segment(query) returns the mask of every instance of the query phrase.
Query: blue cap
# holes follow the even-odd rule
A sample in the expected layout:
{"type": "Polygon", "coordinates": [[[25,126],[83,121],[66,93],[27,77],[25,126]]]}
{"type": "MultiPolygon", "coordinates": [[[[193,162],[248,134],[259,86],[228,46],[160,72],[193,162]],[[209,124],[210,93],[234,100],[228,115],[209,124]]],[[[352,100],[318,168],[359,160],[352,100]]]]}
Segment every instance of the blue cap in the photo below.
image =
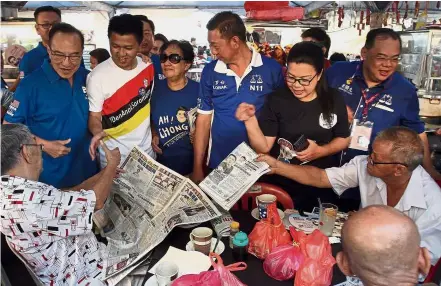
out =
{"type": "Polygon", "coordinates": [[[233,245],[235,245],[241,247],[247,246],[249,242],[247,235],[247,234],[241,231],[237,232],[239,233],[236,233],[233,239],[233,245]]]}

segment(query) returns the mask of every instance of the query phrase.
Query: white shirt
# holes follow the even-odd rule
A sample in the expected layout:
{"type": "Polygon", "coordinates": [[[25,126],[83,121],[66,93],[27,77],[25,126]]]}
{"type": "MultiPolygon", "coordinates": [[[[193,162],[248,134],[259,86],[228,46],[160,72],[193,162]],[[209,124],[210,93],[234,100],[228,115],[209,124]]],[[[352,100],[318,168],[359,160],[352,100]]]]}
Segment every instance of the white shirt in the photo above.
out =
{"type": "MultiPolygon", "coordinates": [[[[105,138],[106,145],[111,149],[118,147],[121,154],[121,165],[135,145],[155,159],[155,154],[151,146],[150,109],[150,100],[154,85],[154,69],[152,64],[147,64],[137,57],[137,66],[131,70],[124,70],[117,66],[111,58],[101,63],[88,75],[87,82],[87,91],[89,102],[89,111],[94,112],[101,112],[103,130],[110,136],[105,138]]],[[[101,169],[107,164],[104,152],[100,146],[100,157],[101,169]]]]}
{"type": "Polygon", "coordinates": [[[1,206],[1,225],[0,230],[5,236],[8,243],[26,262],[43,284],[48,285],[98,285],[104,285],[101,281],[103,274],[102,270],[104,266],[102,251],[103,249],[92,232],[92,220],[96,199],[94,191],[61,191],[46,184],[17,177],[2,176],[0,200],[1,206]]]}
{"type": "MultiPolygon", "coordinates": [[[[421,246],[427,248],[431,255],[431,262],[434,266],[441,255],[441,189],[437,184],[424,169],[419,165],[413,172],[407,187],[403,195],[395,208],[410,217],[416,224],[419,230],[422,241],[421,246]]],[[[387,205],[387,186],[381,179],[369,175],[367,171],[367,156],[357,156],[342,167],[329,168],[325,170],[329,180],[335,192],[340,196],[345,190],[358,186],[360,190],[361,202],[361,207],[366,207],[370,205],[387,205]]]]}

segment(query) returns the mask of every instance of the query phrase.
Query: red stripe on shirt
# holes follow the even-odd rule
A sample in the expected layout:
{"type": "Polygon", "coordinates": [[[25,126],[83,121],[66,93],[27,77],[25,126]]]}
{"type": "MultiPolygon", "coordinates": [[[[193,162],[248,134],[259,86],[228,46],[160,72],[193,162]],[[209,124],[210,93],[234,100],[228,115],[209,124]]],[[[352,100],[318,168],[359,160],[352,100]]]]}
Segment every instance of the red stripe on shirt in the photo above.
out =
{"type": "Polygon", "coordinates": [[[138,96],[139,89],[144,86],[144,79],[148,79],[148,86],[151,86],[154,78],[154,69],[152,64],[151,64],[143,70],[135,77],[126,83],[121,87],[110,97],[104,101],[102,112],[102,115],[106,115],[111,114],[118,111],[122,107],[131,101],[134,97],[138,96]]]}

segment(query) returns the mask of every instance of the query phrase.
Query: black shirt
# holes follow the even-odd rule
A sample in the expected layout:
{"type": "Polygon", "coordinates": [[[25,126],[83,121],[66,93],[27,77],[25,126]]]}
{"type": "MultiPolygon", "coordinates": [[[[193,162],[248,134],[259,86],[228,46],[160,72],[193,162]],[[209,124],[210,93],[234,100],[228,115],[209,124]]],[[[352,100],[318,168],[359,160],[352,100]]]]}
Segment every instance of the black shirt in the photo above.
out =
{"type": "MultiPolygon", "coordinates": [[[[298,164],[301,162],[295,158],[290,158],[286,154],[286,145],[290,149],[289,145],[293,144],[302,134],[307,138],[314,141],[319,145],[324,145],[329,143],[335,138],[339,137],[346,138],[350,135],[348,121],[347,112],[343,97],[339,93],[331,88],[326,96],[332,96],[334,100],[330,123],[324,119],[321,106],[318,98],[308,102],[303,102],[296,98],[286,85],[268,96],[267,100],[259,117],[259,125],[264,135],[270,137],[276,137],[276,141],[271,151],[271,155],[282,161],[293,164],[298,164]],[[280,153],[282,146],[285,146],[285,152],[280,153]],[[286,139],[285,144],[283,144],[284,139],[286,139]]],[[[326,157],[315,160],[307,164],[323,168],[332,167],[338,164],[326,157]]]]}

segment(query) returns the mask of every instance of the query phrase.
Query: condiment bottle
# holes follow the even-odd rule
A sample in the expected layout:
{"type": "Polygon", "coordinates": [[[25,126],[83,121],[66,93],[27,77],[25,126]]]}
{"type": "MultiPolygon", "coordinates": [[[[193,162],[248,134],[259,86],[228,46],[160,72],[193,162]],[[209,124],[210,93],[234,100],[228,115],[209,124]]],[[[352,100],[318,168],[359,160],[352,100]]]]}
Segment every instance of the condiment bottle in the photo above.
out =
{"type": "Polygon", "coordinates": [[[240,231],[234,236],[233,243],[233,249],[232,253],[233,255],[233,259],[237,262],[239,262],[246,261],[248,256],[247,247],[249,243],[249,241],[246,233],[240,231]]]}
{"type": "Polygon", "coordinates": [[[230,229],[229,244],[230,248],[233,248],[233,239],[235,235],[235,234],[239,232],[239,226],[240,226],[238,222],[234,221],[230,224],[230,229]]]}

